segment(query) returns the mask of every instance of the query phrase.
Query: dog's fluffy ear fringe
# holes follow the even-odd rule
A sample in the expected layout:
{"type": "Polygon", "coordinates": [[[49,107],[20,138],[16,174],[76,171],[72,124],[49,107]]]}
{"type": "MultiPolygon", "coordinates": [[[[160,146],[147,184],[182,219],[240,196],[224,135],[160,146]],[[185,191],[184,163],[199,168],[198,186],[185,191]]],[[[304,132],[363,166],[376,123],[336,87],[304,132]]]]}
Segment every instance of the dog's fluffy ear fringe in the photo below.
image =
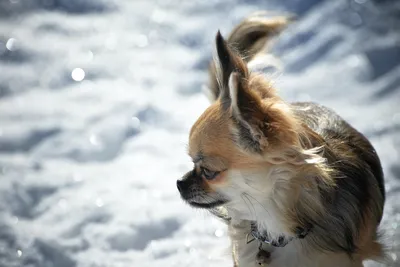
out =
{"type": "Polygon", "coordinates": [[[269,153],[264,156],[267,161],[274,164],[279,164],[288,163],[293,165],[316,164],[325,163],[327,159],[321,156],[323,150],[322,146],[309,149],[304,149],[300,147],[295,146],[291,146],[284,151],[277,151],[276,154],[272,153],[269,153]]]}

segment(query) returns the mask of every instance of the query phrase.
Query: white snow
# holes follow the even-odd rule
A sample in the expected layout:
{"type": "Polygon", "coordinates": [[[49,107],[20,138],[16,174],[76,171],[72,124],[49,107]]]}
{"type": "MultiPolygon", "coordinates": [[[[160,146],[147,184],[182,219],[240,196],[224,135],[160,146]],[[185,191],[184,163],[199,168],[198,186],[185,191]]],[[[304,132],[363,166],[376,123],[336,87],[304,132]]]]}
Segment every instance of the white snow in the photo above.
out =
{"type": "Polygon", "coordinates": [[[333,108],[357,128],[369,137],[381,157],[386,176],[387,202],[383,225],[391,259],[400,260],[400,45],[399,3],[388,1],[379,4],[370,0],[300,1],[242,1],[214,0],[210,1],[82,0],[4,0],[0,5],[0,266],[60,267],[153,266],[232,266],[225,226],[203,211],[191,209],[180,200],[174,182],[192,167],[185,148],[190,127],[209,103],[202,90],[207,80],[206,68],[211,57],[214,35],[219,28],[225,36],[236,22],[253,12],[262,9],[292,11],[300,14],[299,19],[278,40],[274,49],[285,69],[283,75],[274,77],[276,86],[288,101],[316,101],[333,108]]]}

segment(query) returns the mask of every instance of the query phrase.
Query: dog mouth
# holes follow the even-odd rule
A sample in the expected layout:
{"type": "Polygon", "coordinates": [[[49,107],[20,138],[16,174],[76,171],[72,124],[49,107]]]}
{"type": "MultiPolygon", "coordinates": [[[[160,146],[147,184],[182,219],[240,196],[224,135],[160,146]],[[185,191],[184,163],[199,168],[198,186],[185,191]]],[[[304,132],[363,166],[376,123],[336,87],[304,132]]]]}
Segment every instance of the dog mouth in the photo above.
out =
{"type": "Polygon", "coordinates": [[[226,203],[227,202],[223,200],[219,200],[209,203],[201,203],[193,201],[187,201],[189,205],[193,206],[194,207],[206,209],[216,208],[214,207],[220,206],[226,203]]]}
{"type": "Polygon", "coordinates": [[[224,204],[228,202],[226,198],[221,195],[214,193],[211,195],[205,192],[203,188],[198,184],[194,183],[191,179],[185,178],[187,179],[179,180],[177,182],[177,188],[179,192],[182,199],[191,206],[193,207],[205,209],[210,209],[215,208],[224,204]]]}

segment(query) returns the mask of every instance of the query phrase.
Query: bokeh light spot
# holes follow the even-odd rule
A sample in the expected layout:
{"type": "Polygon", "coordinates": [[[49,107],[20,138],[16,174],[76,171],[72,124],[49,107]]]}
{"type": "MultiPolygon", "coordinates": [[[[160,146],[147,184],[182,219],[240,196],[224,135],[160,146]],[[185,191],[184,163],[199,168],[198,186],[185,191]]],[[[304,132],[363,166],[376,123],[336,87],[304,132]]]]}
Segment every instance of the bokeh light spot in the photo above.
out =
{"type": "Polygon", "coordinates": [[[82,81],[85,77],[85,71],[81,68],[76,68],[72,71],[71,76],[74,81],[78,81],[78,82],[82,81]]]}
{"type": "Polygon", "coordinates": [[[17,40],[15,38],[12,38],[8,39],[8,40],[6,44],[6,48],[10,51],[14,51],[17,50],[17,40]]]}
{"type": "Polygon", "coordinates": [[[103,200],[101,198],[97,198],[96,201],[96,206],[98,207],[102,207],[104,204],[103,200]]]}
{"type": "Polygon", "coordinates": [[[139,129],[140,127],[140,123],[141,125],[140,119],[136,117],[132,117],[131,122],[131,127],[134,129],[139,129]]]}
{"type": "Polygon", "coordinates": [[[93,146],[99,146],[100,144],[100,142],[97,136],[93,134],[91,136],[90,134],[89,141],[93,146]]]}
{"type": "Polygon", "coordinates": [[[222,237],[224,235],[224,231],[222,229],[218,229],[214,231],[216,232],[214,233],[216,237],[222,237]]]}

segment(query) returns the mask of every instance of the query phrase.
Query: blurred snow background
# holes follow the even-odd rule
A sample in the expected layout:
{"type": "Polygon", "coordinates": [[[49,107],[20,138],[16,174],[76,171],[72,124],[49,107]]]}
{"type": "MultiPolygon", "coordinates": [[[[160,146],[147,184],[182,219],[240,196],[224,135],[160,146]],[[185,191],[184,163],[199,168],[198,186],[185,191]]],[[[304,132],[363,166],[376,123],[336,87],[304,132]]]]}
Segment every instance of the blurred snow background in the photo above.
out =
{"type": "Polygon", "coordinates": [[[175,181],[192,166],[184,149],[191,124],[209,103],[201,90],[207,78],[205,70],[211,57],[212,42],[218,28],[226,35],[237,22],[252,12],[262,9],[295,12],[300,18],[277,40],[274,50],[284,63],[285,73],[274,78],[276,86],[287,100],[317,101],[334,109],[370,138],[381,157],[386,175],[387,202],[383,224],[391,258],[400,266],[400,7],[400,1],[344,0],[272,0],[268,1],[222,0],[198,1],[168,0],[151,1],[141,0],[0,0],[0,266],[59,267],[154,266],[231,266],[225,226],[205,213],[191,209],[182,203],[175,188],[175,181]]]}

